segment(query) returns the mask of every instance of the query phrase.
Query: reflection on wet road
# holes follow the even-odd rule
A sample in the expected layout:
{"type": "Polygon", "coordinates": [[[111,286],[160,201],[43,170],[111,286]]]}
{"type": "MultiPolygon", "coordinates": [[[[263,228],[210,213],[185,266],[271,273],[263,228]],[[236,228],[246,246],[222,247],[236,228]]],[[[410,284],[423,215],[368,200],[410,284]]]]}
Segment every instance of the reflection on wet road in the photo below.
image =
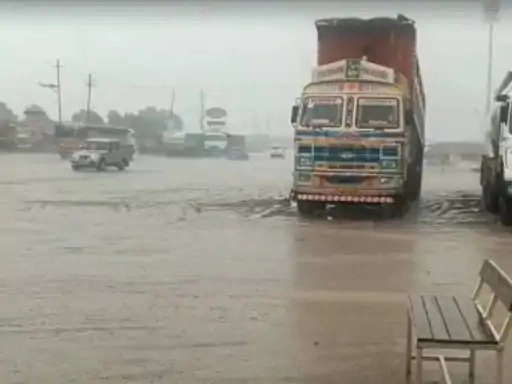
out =
{"type": "MultiPolygon", "coordinates": [[[[140,157],[127,172],[72,172],[68,164],[51,155],[11,155],[0,157],[4,169],[0,175],[1,316],[0,383],[370,383],[402,383],[405,337],[405,294],[409,291],[468,293],[472,289],[480,263],[485,257],[492,257],[507,271],[512,273],[512,260],[508,257],[512,235],[479,210],[477,174],[458,169],[427,169],[423,200],[405,219],[392,221],[299,219],[286,201],[291,179],[291,160],[268,160],[264,154],[246,162],[180,160],[140,157]]],[[[484,366],[492,363],[492,356],[483,355],[478,364],[478,382],[485,383],[484,366]]],[[[436,366],[427,377],[437,380],[436,366]]]]}

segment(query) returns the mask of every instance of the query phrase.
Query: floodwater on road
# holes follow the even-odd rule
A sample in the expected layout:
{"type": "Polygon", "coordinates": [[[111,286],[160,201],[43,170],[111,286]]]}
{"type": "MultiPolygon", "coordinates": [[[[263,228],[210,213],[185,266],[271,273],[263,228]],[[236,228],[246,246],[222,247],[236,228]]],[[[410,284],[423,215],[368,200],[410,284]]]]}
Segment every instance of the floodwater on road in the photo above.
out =
{"type": "MultiPolygon", "coordinates": [[[[479,210],[478,174],[463,168],[426,168],[422,201],[402,221],[299,219],[285,200],[290,190],[292,159],[270,160],[267,155],[255,155],[248,161],[176,159],[141,156],[125,171],[73,172],[68,163],[51,154],[0,155],[0,303],[0,383],[145,383],[310,383],[391,384],[404,383],[405,325],[406,296],[408,292],[471,293],[481,262],[488,256],[512,274],[512,234],[479,210]]],[[[493,376],[485,375],[487,366],[493,367],[493,354],[482,353],[477,362],[477,383],[492,383],[493,376]]],[[[439,377],[435,363],[425,374],[434,383],[439,377]]],[[[507,353],[508,368],[512,359],[507,353]]]]}

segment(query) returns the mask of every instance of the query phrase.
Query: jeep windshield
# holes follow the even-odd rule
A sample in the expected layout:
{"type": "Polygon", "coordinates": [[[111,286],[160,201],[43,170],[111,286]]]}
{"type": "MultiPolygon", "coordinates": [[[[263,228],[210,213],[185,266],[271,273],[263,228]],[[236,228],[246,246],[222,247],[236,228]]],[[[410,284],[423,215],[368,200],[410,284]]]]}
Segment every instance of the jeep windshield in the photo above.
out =
{"type": "Polygon", "coordinates": [[[87,141],[82,145],[82,149],[87,150],[108,150],[109,148],[109,142],[103,142],[87,141]]]}
{"type": "Polygon", "coordinates": [[[342,122],[343,110],[343,102],[342,98],[330,98],[310,97],[305,99],[302,110],[301,125],[308,127],[340,127],[342,122]]]}
{"type": "Polygon", "coordinates": [[[358,99],[357,106],[357,117],[356,124],[357,128],[369,129],[372,128],[399,128],[399,112],[398,99],[394,98],[376,98],[364,97],[358,99]]]}

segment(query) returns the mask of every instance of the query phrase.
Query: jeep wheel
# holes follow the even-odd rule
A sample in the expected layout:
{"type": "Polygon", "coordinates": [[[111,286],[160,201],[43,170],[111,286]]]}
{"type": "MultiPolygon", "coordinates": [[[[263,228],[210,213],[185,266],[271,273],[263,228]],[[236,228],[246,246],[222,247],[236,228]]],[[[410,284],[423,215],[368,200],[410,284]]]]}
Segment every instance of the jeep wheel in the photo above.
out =
{"type": "Polygon", "coordinates": [[[125,162],[123,159],[121,162],[116,165],[116,166],[119,171],[123,171],[125,168],[125,162]]]}

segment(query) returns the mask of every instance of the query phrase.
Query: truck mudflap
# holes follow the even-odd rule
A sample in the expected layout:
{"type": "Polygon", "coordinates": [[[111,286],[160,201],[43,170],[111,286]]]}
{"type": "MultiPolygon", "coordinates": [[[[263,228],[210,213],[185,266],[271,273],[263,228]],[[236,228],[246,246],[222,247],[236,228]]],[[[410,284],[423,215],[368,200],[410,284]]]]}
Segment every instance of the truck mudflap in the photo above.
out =
{"type": "Polygon", "coordinates": [[[398,200],[392,196],[372,196],[350,195],[334,195],[314,194],[294,193],[295,200],[300,201],[310,201],[332,203],[352,203],[375,204],[391,204],[396,202],[398,200]]]}

